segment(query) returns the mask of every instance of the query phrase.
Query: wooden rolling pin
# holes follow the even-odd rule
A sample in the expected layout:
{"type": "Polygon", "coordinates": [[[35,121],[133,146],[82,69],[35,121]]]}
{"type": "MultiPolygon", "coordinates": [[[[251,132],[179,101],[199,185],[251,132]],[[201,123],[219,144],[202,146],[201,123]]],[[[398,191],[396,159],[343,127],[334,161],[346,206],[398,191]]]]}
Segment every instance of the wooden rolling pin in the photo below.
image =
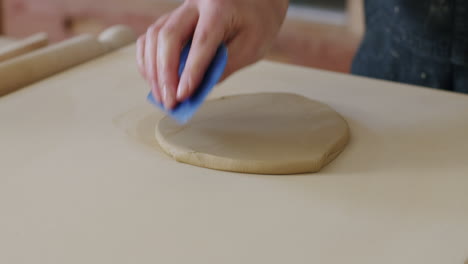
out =
{"type": "Polygon", "coordinates": [[[103,32],[100,36],[99,41],[95,38],[89,35],[84,35],[76,37],[18,57],[11,59],[0,64],[0,96],[7,94],[38,81],[42,80],[53,75],[87,61],[129,44],[136,40],[136,36],[130,28],[123,26],[115,26],[103,32]]]}
{"type": "Polygon", "coordinates": [[[46,33],[38,33],[26,38],[22,40],[16,41],[13,43],[0,49],[0,62],[2,62],[13,58],[30,52],[44,47],[48,45],[48,37],[46,33]]]}

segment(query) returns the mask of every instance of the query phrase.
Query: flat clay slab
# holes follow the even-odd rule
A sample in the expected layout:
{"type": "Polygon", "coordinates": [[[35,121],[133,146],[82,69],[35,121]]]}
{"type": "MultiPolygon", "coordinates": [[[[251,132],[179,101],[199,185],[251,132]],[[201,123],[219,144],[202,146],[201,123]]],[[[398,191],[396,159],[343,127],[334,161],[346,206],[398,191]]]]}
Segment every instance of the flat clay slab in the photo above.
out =
{"type": "Polygon", "coordinates": [[[156,129],[156,138],[159,143],[166,153],[178,161],[202,167],[226,171],[261,174],[293,174],[317,172],[337,157],[345,147],[349,139],[349,128],[347,123],[340,115],[327,105],[298,95],[285,93],[259,93],[224,97],[206,102],[197,115],[187,125],[179,125],[169,117],[165,117],[158,122],[156,129]]]}

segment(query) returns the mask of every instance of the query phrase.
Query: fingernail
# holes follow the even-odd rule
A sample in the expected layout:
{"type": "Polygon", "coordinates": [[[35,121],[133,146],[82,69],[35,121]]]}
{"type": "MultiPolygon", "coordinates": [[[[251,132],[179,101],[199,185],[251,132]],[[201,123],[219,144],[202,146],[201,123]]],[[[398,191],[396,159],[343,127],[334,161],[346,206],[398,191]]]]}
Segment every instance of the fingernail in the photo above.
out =
{"type": "Polygon", "coordinates": [[[186,87],[182,81],[179,84],[179,86],[177,90],[177,99],[180,103],[183,100],[186,93],[187,88],[186,87]]]}
{"type": "Polygon", "coordinates": [[[164,84],[163,87],[162,91],[163,93],[163,97],[164,105],[166,109],[172,109],[174,105],[174,97],[168,86],[164,84]]]}

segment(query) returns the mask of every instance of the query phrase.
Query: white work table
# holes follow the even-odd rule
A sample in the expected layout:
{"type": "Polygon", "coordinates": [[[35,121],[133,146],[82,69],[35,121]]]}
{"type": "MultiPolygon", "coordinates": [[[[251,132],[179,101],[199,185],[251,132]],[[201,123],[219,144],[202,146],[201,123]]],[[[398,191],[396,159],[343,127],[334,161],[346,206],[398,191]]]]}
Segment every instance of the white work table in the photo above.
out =
{"type": "Polygon", "coordinates": [[[146,102],[147,86],[137,72],[134,57],[135,48],[131,46],[0,98],[0,264],[83,264],[163,263],[218,264],[260,263],[381,264],[462,264],[468,260],[468,96],[417,87],[265,62],[260,63],[237,74],[218,87],[211,96],[268,91],[297,93],[328,104],[344,116],[349,123],[352,135],[350,143],[343,153],[320,173],[294,176],[251,175],[216,171],[178,163],[164,154],[153,137],[155,122],[163,115],[146,102]]]}

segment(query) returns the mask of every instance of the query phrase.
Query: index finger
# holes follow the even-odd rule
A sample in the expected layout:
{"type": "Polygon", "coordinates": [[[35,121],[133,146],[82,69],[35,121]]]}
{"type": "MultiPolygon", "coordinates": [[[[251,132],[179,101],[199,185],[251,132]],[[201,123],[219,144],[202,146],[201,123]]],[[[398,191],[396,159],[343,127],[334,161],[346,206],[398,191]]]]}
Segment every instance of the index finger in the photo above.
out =
{"type": "Polygon", "coordinates": [[[177,101],[181,102],[190,97],[201,82],[203,77],[220,44],[222,43],[224,35],[224,28],[223,23],[220,23],[220,14],[216,11],[200,16],[194,35],[191,48],[184,71],[180,79],[179,85],[177,89],[177,101]]]}

